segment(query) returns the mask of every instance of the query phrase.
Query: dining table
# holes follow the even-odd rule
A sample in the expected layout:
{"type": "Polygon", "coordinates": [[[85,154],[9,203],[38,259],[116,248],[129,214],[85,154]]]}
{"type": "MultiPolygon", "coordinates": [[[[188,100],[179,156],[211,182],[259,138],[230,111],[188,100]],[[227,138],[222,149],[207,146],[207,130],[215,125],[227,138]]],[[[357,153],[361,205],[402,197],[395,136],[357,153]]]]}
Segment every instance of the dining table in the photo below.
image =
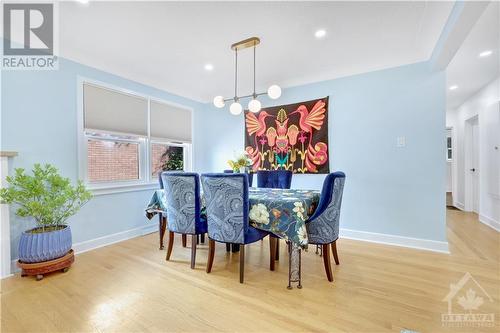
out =
{"type": "MultiPolygon", "coordinates": [[[[284,239],[288,245],[289,261],[288,284],[287,288],[292,290],[292,283],[297,283],[297,288],[302,288],[301,273],[301,255],[302,249],[306,249],[308,245],[308,239],[306,225],[307,219],[311,216],[318,205],[320,197],[320,191],[303,189],[291,189],[259,188],[249,187],[249,218],[251,226],[268,232],[279,238],[284,239]]],[[[163,189],[159,189],[154,191],[148,204],[145,210],[146,217],[151,220],[157,213],[161,216],[165,216],[167,204],[165,194],[163,189]]],[[[205,214],[205,207],[202,193],[201,198],[202,214],[205,214]]],[[[162,234],[160,230],[160,244],[162,244],[162,234]]],[[[160,225],[164,219],[160,217],[160,225]]]]}

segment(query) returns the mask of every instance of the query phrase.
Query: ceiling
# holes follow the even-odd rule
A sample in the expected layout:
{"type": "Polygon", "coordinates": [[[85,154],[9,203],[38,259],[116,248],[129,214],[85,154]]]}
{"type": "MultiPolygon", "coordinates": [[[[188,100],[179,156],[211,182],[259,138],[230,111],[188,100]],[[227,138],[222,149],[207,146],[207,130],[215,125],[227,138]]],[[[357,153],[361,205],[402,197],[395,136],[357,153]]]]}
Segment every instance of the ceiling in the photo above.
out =
{"type": "MultiPolygon", "coordinates": [[[[297,85],[428,60],[450,13],[453,2],[423,2],[184,2],[90,2],[87,6],[74,2],[60,3],[60,50],[63,57],[186,97],[205,102],[211,101],[215,95],[234,96],[234,53],[229,49],[232,43],[253,36],[262,38],[257,50],[257,90],[265,91],[273,82],[283,87],[297,85]],[[319,41],[314,36],[316,29],[326,29],[327,35],[319,41]],[[213,64],[213,71],[206,71],[203,66],[208,63],[213,64]]],[[[239,95],[250,94],[252,87],[252,51],[246,49],[240,53],[240,83],[239,95]]]]}
{"type": "Polygon", "coordinates": [[[447,109],[454,109],[459,106],[483,87],[500,75],[500,2],[492,2],[488,6],[463,43],[450,63],[447,68],[447,109]],[[485,50],[490,50],[494,52],[488,57],[480,58],[479,54],[485,50]],[[455,85],[459,87],[454,90],[449,90],[449,87],[455,85]]]}

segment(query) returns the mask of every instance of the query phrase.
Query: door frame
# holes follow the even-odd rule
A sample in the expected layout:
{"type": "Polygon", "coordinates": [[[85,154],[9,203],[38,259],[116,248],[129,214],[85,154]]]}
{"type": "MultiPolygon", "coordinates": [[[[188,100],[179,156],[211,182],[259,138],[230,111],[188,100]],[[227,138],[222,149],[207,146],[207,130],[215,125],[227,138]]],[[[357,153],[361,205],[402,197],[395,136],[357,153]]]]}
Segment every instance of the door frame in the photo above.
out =
{"type": "MultiPolygon", "coordinates": [[[[473,153],[473,127],[476,122],[477,124],[479,133],[478,134],[478,139],[480,136],[480,132],[481,132],[479,120],[479,116],[475,115],[465,120],[464,153],[464,174],[465,178],[464,185],[465,198],[464,207],[466,211],[473,211],[473,202],[474,198],[473,187],[473,174],[469,171],[473,166],[473,162],[474,158],[473,153]]],[[[476,168],[481,171],[480,159],[478,159],[476,168]]],[[[480,183],[478,179],[478,195],[480,191],[480,183]]],[[[480,204],[478,197],[478,213],[480,204]]],[[[479,141],[478,143],[478,149],[479,147],[479,141]]]]}

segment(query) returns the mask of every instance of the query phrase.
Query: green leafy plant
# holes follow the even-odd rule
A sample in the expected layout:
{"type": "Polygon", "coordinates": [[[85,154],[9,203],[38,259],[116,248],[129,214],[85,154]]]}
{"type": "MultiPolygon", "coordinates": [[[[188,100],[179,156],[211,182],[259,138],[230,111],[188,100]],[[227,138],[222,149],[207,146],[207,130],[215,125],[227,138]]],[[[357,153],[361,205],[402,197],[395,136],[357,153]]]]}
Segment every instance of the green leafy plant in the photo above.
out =
{"type": "Polygon", "coordinates": [[[183,162],[184,164],[183,157],[183,148],[181,147],[169,147],[165,153],[166,155],[165,161],[162,166],[162,169],[166,171],[169,170],[182,170],[184,169],[183,162]]]}
{"type": "Polygon", "coordinates": [[[32,171],[33,175],[27,175],[24,169],[20,168],[15,169],[15,174],[5,178],[10,187],[0,189],[0,201],[10,204],[14,203],[18,205],[16,214],[21,217],[33,217],[35,220],[40,232],[60,229],[64,225],[66,220],[73,215],[87,202],[91,199],[92,195],[85,187],[80,180],[75,187],[71,185],[70,180],[59,175],[58,170],[53,166],[49,164],[42,166],[39,164],[35,164],[32,171]]]}

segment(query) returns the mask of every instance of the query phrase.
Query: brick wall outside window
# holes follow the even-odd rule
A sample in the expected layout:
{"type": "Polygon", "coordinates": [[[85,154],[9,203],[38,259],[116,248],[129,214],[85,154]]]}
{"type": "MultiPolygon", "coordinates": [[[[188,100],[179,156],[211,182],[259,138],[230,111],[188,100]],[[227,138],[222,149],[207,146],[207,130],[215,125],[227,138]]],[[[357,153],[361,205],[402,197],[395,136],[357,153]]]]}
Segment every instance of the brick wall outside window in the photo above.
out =
{"type": "Polygon", "coordinates": [[[88,159],[88,178],[90,182],[112,181],[123,180],[135,180],[139,179],[139,144],[133,143],[93,140],[89,139],[87,147],[88,159]]]}

